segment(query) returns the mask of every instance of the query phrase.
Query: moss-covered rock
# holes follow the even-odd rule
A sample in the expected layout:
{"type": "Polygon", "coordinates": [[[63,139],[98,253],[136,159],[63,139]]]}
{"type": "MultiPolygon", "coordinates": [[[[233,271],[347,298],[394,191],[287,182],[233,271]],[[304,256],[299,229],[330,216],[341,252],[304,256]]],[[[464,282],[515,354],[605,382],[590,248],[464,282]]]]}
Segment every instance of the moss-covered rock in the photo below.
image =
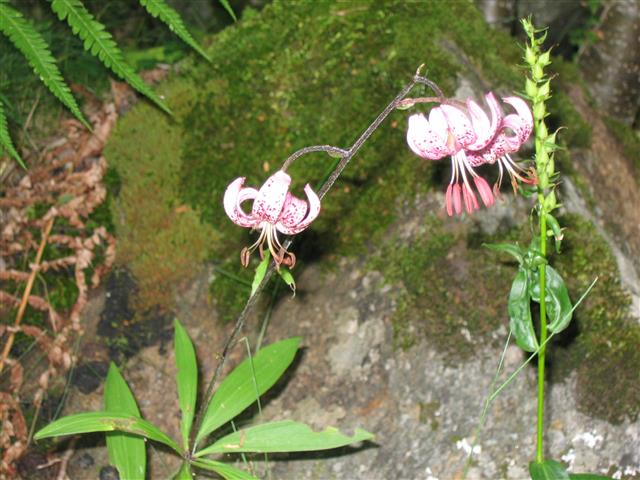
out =
{"type": "MultiPolygon", "coordinates": [[[[105,153],[123,180],[114,212],[119,242],[119,262],[128,263],[148,303],[171,303],[171,290],[206,258],[218,267],[211,289],[222,319],[233,319],[243,306],[252,272],[238,267],[238,252],[256,236],[232,224],[222,210],[222,196],[230,180],[245,175],[248,185],[259,186],[295,149],[314,144],[350,145],[424,62],[429,76],[448,94],[454,93],[460,75],[472,74],[492,89],[521,90],[520,50],[506,34],[488,29],[478,12],[469,2],[369,2],[365,3],[275,2],[259,13],[248,11],[241,22],[217,35],[210,50],[212,64],[192,60],[181,64],[181,73],[160,89],[176,115],[172,120],[144,103],[122,120],[105,153]]],[[[469,354],[501,325],[506,325],[506,297],[515,269],[482,248],[481,243],[528,236],[527,221],[496,238],[446,225],[437,216],[427,215],[429,235],[413,238],[402,248],[396,248],[396,237],[387,235],[401,205],[422,194],[441,189],[449,162],[424,162],[415,158],[404,144],[406,112],[394,112],[360,151],[323,202],[323,213],[310,230],[296,239],[295,251],[301,262],[326,261],[341,255],[368,255],[371,265],[402,288],[394,323],[397,344],[406,348],[427,337],[453,360],[469,354]]],[[[554,366],[557,378],[577,368],[583,408],[612,420],[637,413],[638,389],[611,386],[606,368],[617,369],[622,361],[638,362],[638,329],[625,318],[626,299],[616,279],[615,264],[604,242],[587,223],[569,218],[565,253],[552,260],[567,281],[574,300],[597,273],[603,275],[598,286],[575,315],[579,333],[566,348],[557,347],[554,366]]],[[[301,158],[290,170],[298,194],[305,183],[319,184],[336,161],[323,153],[301,158]]],[[[560,93],[554,107],[557,125],[569,125],[576,131],[569,143],[583,148],[589,145],[589,127],[560,93]]]]}

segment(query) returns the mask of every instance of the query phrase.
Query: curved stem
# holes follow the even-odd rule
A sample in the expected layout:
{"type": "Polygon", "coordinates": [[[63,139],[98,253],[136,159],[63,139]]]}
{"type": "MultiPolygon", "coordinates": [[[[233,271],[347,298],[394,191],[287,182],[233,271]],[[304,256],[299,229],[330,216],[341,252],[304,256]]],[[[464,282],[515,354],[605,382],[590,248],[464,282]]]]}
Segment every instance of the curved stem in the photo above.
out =
{"type": "MultiPolygon", "coordinates": [[[[420,68],[414,77],[374,120],[364,132],[360,135],[349,149],[343,149],[329,145],[322,145],[306,147],[295,152],[284,161],[282,170],[286,169],[298,158],[308,153],[322,151],[339,155],[340,157],[333,170],[327,177],[318,191],[318,196],[321,200],[331,188],[344,169],[362,146],[388,116],[413,88],[417,84],[423,84],[433,89],[436,94],[443,98],[443,94],[436,84],[425,77],[419,76],[420,68]]],[[[199,407],[191,434],[193,444],[192,451],[196,451],[197,445],[194,440],[201,425],[204,412],[211,399],[214,387],[220,377],[230,349],[235,345],[236,338],[257,301],[260,295],[275,272],[276,266],[273,262],[256,291],[247,301],[223,347],[216,369],[206,389],[203,401],[199,407]]],[[[282,244],[286,251],[293,241],[289,239],[282,244]]]]}

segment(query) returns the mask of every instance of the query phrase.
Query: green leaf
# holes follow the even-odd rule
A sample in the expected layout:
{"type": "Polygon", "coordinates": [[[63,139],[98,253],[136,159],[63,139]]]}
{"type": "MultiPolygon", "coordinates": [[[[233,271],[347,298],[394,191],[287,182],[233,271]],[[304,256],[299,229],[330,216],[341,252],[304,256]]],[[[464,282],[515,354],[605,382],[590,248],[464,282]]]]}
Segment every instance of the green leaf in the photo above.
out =
{"type": "MultiPolygon", "coordinates": [[[[550,331],[557,333],[565,329],[571,321],[572,315],[572,304],[564,281],[557,271],[548,265],[545,268],[545,304],[547,313],[550,321],[548,327],[550,331]]],[[[535,270],[532,274],[531,296],[534,301],[540,303],[539,271],[535,270]]]]}
{"type": "Polygon", "coordinates": [[[547,224],[551,229],[551,231],[554,237],[555,245],[555,249],[557,253],[560,253],[561,242],[564,236],[561,228],[557,220],[553,215],[546,213],[546,220],[547,224]]]}
{"type": "Polygon", "coordinates": [[[34,437],[36,440],[58,436],[94,432],[122,431],[145,437],[149,439],[165,444],[177,452],[182,453],[177,443],[160,430],[156,426],[145,420],[132,415],[118,412],[97,411],[77,414],[61,418],[51,423],[36,433],[34,437]]]}
{"type": "Polygon", "coordinates": [[[491,250],[508,253],[514,257],[521,264],[523,263],[525,252],[519,245],[506,243],[492,244],[483,243],[483,246],[491,250]]]}
{"type": "Polygon", "coordinates": [[[596,474],[586,473],[569,473],[569,478],[572,480],[612,480],[612,478],[610,477],[596,474]]]}
{"type": "MultiPolygon", "coordinates": [[[[185,461],[186,462],[183,462],[180,468],[173,478],[173,480],[193,480],[192,472],[191,471],[191,467],[189,463],[185,461]]],[[[120,477],[123,478],[131,478],[129,477],[120,477]]]]}
{"type": "Polygon", "coordinates": [[[289,269],[282,267],[278,269],[278,273],[282,279],[289,287],[292,291],[293,293],[293,297],[295,297],[296,289],[296,285],[295,280],[289,269]]]}
{"type": "Polygon", "coordinates": [[[270,345],[259,350],[252,360],[253,368],[248,358],[239,364],[225,379],[220,385],[207,407],[201,426],[196,438],[196,444],[213,431],[231,420],[257,400],[257,398],[274,385],[292,362],[299,347],[301,339],[297,336],[270,345]],[[255,370],[255,380],[253,374],[255,370]]]}
{"type": "Polygon", "coordinates": [[[189,435],[194,416],[197,393],[197,385],[198,381],[197,372],[197,363],[194,348],[188,335],[178,320],[174,318],[175,342],[175,347],[177,374],[176,378],[181,415],[180,426],[183,442],[183,448],[188,451],[189,441],[189,435]]]}
{"type": "Polygon", "coordinates": [[[251,293],[250,297],[254,295],[265,276],[270,262],[271,256],[268,251],[264,253],[264,257],[256,269],[252,283],[251,293]]]}
{"type": "MultiPolygon", "coordinates": [[[[145,478],[146,466],[146,449],[144,439],[139,436],[120,432],[106,432],[106,442],[110,463],[114,465],[118,471],[120,478],[145,478]]],[[[140,413],[134,397],[132,393],[115,364],[111,362],[105,384],[104,395],[105,411],[117,411],[140,418],[140,413]]]]}
{"type": "Polygon", "coordinates": [[[60,20],[66,20],[75,35],[79,36],[83,41],[85,50],[90,51],[92,55],[97,56],[104,65],[129,84],[133,88],[151,100],[162,110],[171,115],[171,111],[160,98],[160,97],[151,90],[125,61],[122,53],[110,34],[106,31],[104,26],[95,19],[79,0],[53,0],[51,7],[60,20]]]}
{"type": "Polygon", "coordinates": [[[193,38],[185,26],[179,14],[163,0],[139,0],[141,4],[152,16],[157,18],[169,26],[170,30],[208,61],[212,61],[200,46],[193,38]]]}
{"type": "Polygon", "coordinates": [[[547,460],[541,463],[533,462],[529,463],[529,469],[532,480],[569,480],[569,475],[562,465],[558,462],[553,460],[547,460]]]}
{"type": "Polygon", "coordinates": [[[538,344],[533,325],[530,308],[529,281],[527,273],[525,269],[521,267],[515,277],[508,298],[508,311],[510,322],[510,328],[516,339],[516,342],[519,347],[528,352],[534,351],[538,348],[538,344]]]}
{"type": "Polygon", "coordinates": [[[44,39],[31,23],[24,19],[22,14],[4,2],[0,2],[0,31],[9,38],[12,43],[20,50],[41,80],[52,93],[91,131],[91,126],[84,117],[62,76],[57,66],[49,47],[44,39]]]}
{"type": "Polygon", "coordinates": [[[229,0],[219,0],[219,2],[227,12],[233,19],[233,20],[237,22],[237,18],[235,14],[228,1],[229,0]]]}
{"type": "Polygon", "coordinates": [[[258,480],[256,477],[242,470],[236,468],[228,464],[204,458],[199,458],[201,459],[194,460],[193,464],[198,467],[208,470],[214,471],[224,478],[226,480],[258,480]]]}
{"type": "Polygon", "coordinates": [[[356,429],[354,435],[350,437],[341,433],[337,428],[329,427],[320,432],[313,431],[308,425],[290,420],[283,420],[259,425],[234,432],[220,439],[213,444],[196,453],[195,457],[217,453],[225,453],[258,452],[263,453],[313,451],[331,449],[375,438],[372,434],[361,429],[356,429]]]}
{"type": "Polygon", "coordinates": [[[3,102],[0,97],[0,147],[4,148],[18,163],[22,168],[26,169],[26,167],[17,151],[14,146],[9,133],[7,119],[4,110],[3,102]]]}

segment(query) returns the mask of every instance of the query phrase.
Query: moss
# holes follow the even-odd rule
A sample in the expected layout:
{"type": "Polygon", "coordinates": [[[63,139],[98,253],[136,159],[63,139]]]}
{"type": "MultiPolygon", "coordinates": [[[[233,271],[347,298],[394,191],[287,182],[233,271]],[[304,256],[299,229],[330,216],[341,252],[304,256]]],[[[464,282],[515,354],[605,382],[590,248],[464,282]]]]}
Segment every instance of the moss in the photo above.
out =
{"type": "Polygon", "coordinates": [[[613,422],[621,422],[626,416],[635,419],[640,411],[640,326],[629,316],[630,298],[621,286],[617,266],[610,250],[604,239],[594,233],[595,227],[589,222],[576,216],[565,216],[559,220],[567,228],[562,253],[551,260],[566,282],[573,299],[577,299],[597,275],[599,279],[595,288],[575,312],[569,338],[565,337],[558,346],[551,349],[554,376],[561,379],[571,371],[576,371],[578,376],[578,406],[585,412],[613,422]]]}
{"type": "Polygon", "coordinates": [[[565,92],[556,90],[549,102],[548,106],[549,116],[548,125],[551,131],[555,130],[561,127],[565,127],[560,136],[563,144],[571,148],[589,148],[591,144],[591,127],[583,118],[573,105],[569,97],[565,92]]]}
{"type": "Polygon", "coordinates": [[[477,346],[488,342],[491,333],[506,321],[505,300],[513,273],[511,266],[492,262],[491,253],[479,244],[467,241],[468,228],[444,223],[434,215],[426,218],[426,234],[412,239],[408,245],[402,248],[397,247],[399,239],[391,237],[371,262],[370,266],[381,271],[389,282],[402,285],[402,291],[393,320],[395,346],[405,349],[426,338],[452,361],[471,356],[477,346]]]}
{"type": "MultiPolygon", "coordinates": [[[[178,125],[145,103],[130,112],[118,125],[105,150],[105,155],[121,180],[119,195],[112,208],[118,235],[118,251],[117,264],[127,264],[138,281],[138,306],[143,310],[158,305],[167,309],[173,305],[175,290],[181,282],[190,278],[209,253],[209,242],[215,242],[216,236],[214,230],[200,222],[198,214],[190,206],[183,204],[176,194],[180,153],[181,135],[178,125]],[[149,128],[149,120],[154,127],[149,128]]],[[[167,86],[167,94],[171,98],[170,105],[179,110],[181,106],[180,88],[167,86]]]]}
{"type": "MultiPolygon", "coordinates": [[[[236,261],[240,248],[250,240],[249,233],[230,223],[220,206],[224,190],[233,177],[246,176],[248,185],[259,186],[291,152],[306,145],[328,143],[347,147],[408,81],[418,65],[426,62],[429,75],[450,95],[454,90],[462,62],[442,45],[454,43],[494,86],[516,86],[518,70],[503,58],[516,61],[520,51],[506,35],[489,30],[474,6],[461,2],[416,4],[399,1],[381,4],[306,2],[292,7],[285,2],[274,2],[258,14],[248,10],[242,21],[217,35],[210,52],[212,64],[189,59],[181,64],[181,77],[169,81],[162,92],[177,115],[173,122],[145,104],[138,107],[123,120],[107,146],[107,157],[122,178],[122,189],[113,213],[118,220],[119,262],[130,263],[141,289],[150,288],[149,300],[166,301],[161,295],[205,257],[224,265],[236,261]],[[178,216],[175,212],[185,204],[188,211],[178,216]]],[[[430,189],[438,181],[443,167],[416,160],[406,147],[404,137],[407,112],[394,112],[354,159],[323,204],[323,213],[310,231],[295,241],[300,260],[316,260],[338,254],[361,254],[381,239],[394,218],[398,202],[430,189]]],[[[305,183],[318,184],[333,164],[331,157],[316,153],[300,160],[290,169],[298,194],[305,183]]],[[[240,305],[231,280],[218,276],[211,286],[220,311],[233,312],[240,305]]]]}
{"type": "Polygon", "coordinates": [[[602,117],[609,131],[621,145],[625,155],[629,158],[637,175],[640,175],[640,135],[631,127],[611,117],[602,117]]]}

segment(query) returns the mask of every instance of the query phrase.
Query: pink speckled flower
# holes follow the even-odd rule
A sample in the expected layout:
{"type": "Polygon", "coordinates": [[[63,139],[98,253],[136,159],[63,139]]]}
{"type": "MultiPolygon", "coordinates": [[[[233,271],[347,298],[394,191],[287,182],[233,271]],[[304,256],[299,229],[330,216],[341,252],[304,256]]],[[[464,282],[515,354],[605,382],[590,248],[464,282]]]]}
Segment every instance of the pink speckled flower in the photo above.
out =
{"type": "Polygon", "coordinates": [[[286,235],[296,234],[307,228],[320,212],[320,199],[307,183],[304,189],[309,202],[298,198],[288,192],[291,182],[291,177],[283,171],[279,171],[269,177],[260,190],[244,186],[245,177],[240,177],[235,180],[227,187],[224,197],[224,205],[225,211],[231,220],[239,226],[260,230],[260,235],[257,241],[250,246],[242,249],[241,256],[241,262],[243,266],[247,267],[251,252],[258,248],[262,259],[265,242],[277,265],[284,264],[291,267],[295,265],[295,255],[284,248],[278,239],[278,231],[286,235]],[[248,200],[253,200],[253,205],[251,213],[246,213],[242,208],[241,204],[248,200]]]}
{"type": "Polygon", "coordinates": [[[485,206],[490,207],[494,202],[494,194],[498,194],[499,182],[494,186],[493,193],[487,182],[474,171],[474,167],[484,164],[492,164],[499,160],[501,182],[504,165],[511,176],[515,176],[522,181],[529,181],[516,173],[516,169],[520,169],[511,159],[509,154],[517,151],[530,134],[533,124],[530,110],[524,101],[516,97],[508,97],[502,100],[514,107],[516,113],[503,117],[502,111],[493,93],[489,93],[484,97],[491,113],[491,119],[474,100],[467,100],[466,111],[459,107],[448,104],[443,104],[432,109],[428,119],[421,113],[410,116],[407,140],[412,151],[424,159],[437,160],[451,155],[452,165],[452,176],[444,198],[448,215],[460,214],[464,208],[470,213],[479,208],[479,203],[470,182],[472,180],[485,206]],[[507,130],[513,131],[514,135],[508,135],[507,130]]]}

